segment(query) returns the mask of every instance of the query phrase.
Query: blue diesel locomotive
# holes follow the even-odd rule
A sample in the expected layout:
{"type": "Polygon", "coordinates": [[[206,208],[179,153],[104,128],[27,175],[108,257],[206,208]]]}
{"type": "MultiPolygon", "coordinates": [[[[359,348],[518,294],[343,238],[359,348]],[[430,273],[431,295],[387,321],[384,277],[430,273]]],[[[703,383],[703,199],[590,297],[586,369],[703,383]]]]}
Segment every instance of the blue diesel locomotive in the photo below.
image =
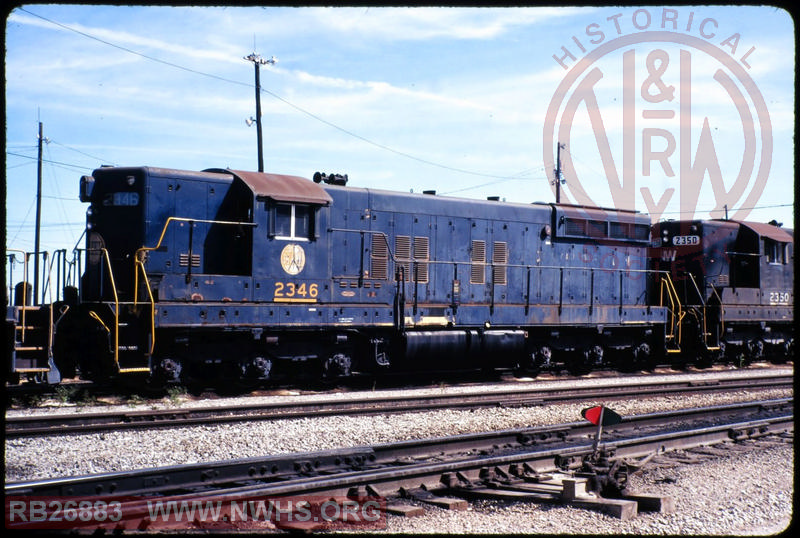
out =
{"type": "MultiPolygon", "coordinates": [[[[250,383],[286,378],[327,379],[387,371],[514,369],[535,373],[544,368],[583,373],[600,366],[624,369],[645,368],[664,361],[678,362],[702,340],[705,351],[756,339],[789,351],[791,336],[772,324],[751,323],[755,310],[736,315],[726,307],[730,295],[750,301],[752,292],[737,280],[731,292],[705,272],[650,260],[654,253],[662,259],[675,236],[700,236],[699,249],[706,249],[706,232],[683,233],[681,222],[654,228],[652,246],[649,216],[630,211],[541,203],[527,204],[402,193],[346,186],[346,176],[316,173],[313,181],[299,177],[221,169],[194,172],[146,167],[102,167],[80,180],[80,199],[88,203],[85,246],[74,261],[82,275],[53,304],[34,307],[17,297],[6,313],[12,376],[50,380],[77,375],[95,380],[141,375],[158,384],[195,380],[250,383]],[[689,294],[686,275],[714,290],[696,298],[689,294]],[[699,337],[686,338],[689,319],[702,322],[699,337]],[[738,327],[748,332],[746,337],[733,336],[738,327]]],[[[698,228],[747,230],[791,244],[791,235],[779,228],[749,227],[726,221],[714,225],[697,222],[698,228]]],[[[792,304],[791,264],[781,267],[789,275],[774,286],[783,304],[792,304]]],[[[781,326],[792,321],[790,307],[766,309],[781,326]]],[[[750,289],[776,268],[770,266],[746,282],[750,289]]],[[[783,246],[784,259],[792,258],[791,246],[783,246]]]]}

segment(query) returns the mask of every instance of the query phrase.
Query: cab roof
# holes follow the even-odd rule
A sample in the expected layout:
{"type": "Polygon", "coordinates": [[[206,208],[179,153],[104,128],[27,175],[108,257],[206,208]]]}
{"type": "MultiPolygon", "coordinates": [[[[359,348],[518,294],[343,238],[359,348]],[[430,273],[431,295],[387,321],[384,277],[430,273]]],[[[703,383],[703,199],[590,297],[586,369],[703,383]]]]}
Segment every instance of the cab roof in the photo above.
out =
{"type": "Polygon", "coordinates": [[[308,179],[297,176],[227,169],[207,169],[206,172],[226,173],[232,175],[246,184],[257,198],[264,198],[282,202],[295,202],[322,205],[329,205],[332,201],[331,196],[318,184],[308,179]]]}

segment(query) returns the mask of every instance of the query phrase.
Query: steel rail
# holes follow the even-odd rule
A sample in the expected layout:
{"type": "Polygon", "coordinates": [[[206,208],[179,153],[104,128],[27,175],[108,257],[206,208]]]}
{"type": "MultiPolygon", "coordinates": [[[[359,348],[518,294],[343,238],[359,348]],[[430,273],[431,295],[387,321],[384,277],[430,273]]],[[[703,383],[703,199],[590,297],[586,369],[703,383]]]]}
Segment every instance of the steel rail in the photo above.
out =
{"type": "MultiPolygon", "coordinates": [[[[406,493],[423,492],[427,495],[450,495],[463,498],[479,497],[492,487],[493,477],[497,475],[513,476],[520,487],[510,483],[498,494],[508,496],[513,493],[515,500],[540,499],[554,495],[546,485],[544,493],[536,493],[525,482],[539,482],[540,473],[561,472],[574,468],[595,450],[592,444],[584,442],[570,446],[544,446],[503,454],[482,454],[445,461],[427,460],[412,464],[391,465],[362,469],[355,468],[330,475],[298,476],[269,483],[257,482],[245,485],[227,484],[223,487],[207,487],[189,492],[174,489],[166,496],[105,497],[119,500],[126,518],[110,525],[87,523],[86,528],[140,529],[145,531],[153,518],[149,505],[154,499],[159,502],[193,502],[197,500],[245,504],[248,499],[261,501],[291,497],[330,496],[392,499],[406,493]]],[[[781,415],[684,429],[677,431],[654,433],[616,440],[605,444],[604,449],[618,459],[649,457],[674,450],[760,437],[766,435],[793,431],[794,424],[792,412],[781,415]]],[[[7,488],[6,498],[18,499],[41,493],[23,489],[7,488]]],[[[23,522],[10,527],[25,528],[27,523],[23,522]]],[[[555,499],[564,498],[564,493],[555,492],[555,499]]]]}
{"type": "MultiPolygon", "coordinates": [[[[203,496],[268,497],[304,494],[349,495],[357,486],[367,486],[384,495],[399,488],[424,488],[431,492],[443,489],[442,475],[459,473],[468,480],[479,480],[480,470],[515,465],[525,465],[528,470],[542,473],[555,471],[562,468],[561,464],[568,463],[570,468],[576,468],[583,457],[593,453],[592,442],[573,446],[537,449],[494,456],[477,455],[472,457],[450,461],[427,461],[413,464],[348,472],[327,477],[302,477],[291,481],[227,488],[209,492],[203,492],[203,496]]],[[[606,449],[613,449],[617,458],[638,458],[680,449],[685,449],[736,440],[740,440],[793,430],[793,414],[770,418],[722,424],[695,429],[656,434],[604,443],[606,449]]],[[[189,493],[190,498],[198,495],[189,493]]]]}
{"type": "MultiPolygon", "coordinates": [[[[595,426],[583,421],[556,425],[479,433],[305,453],[285,454],[218,462],[202,463],[83,476],[9,483],[5,487],[5,495],[65,495],[69,496],[171,494],[200,489],[211,491],[218,489],[245,491],[250,488],[274,490],[276,482],[286,486],[297,483],[308,486],[318,479],[328,484],[333,477],[360,476],[365,472],[406,474],[404,469],[422,465],[434,465],[431,460],[455,471],[463,470],[459,461],[494,465],[493,461],[525,462],[536,470],[546,470],[543,464],[553,465],[552,457],[557,455],[564,461],[585,453],[596,431],[595,426]]],[[[778,428],[792,428],[793,399],[779,399],[655,413],[625,417],[621,423],[606,430],[604,444],[626,457],[632,457],[646,450],[673,448],[677,445],[663,437],[679,433],[663,433],[664,424],[674,431],[682,424],[702,422],[701,429],[714,428],[719,439],[735,428],[740,431],[744,426],[718,425],[713,423],[725,420],[738,424],[748,423],[747,429],[777,420],[778,428]],[[635,440],[643,435],[647,441],[635,440]],[[630,447],[639,446],[637,453],[630,447]],[[660,425],[662,431],[653,428],[660,425]]]]}
{"type": "Polygon", "coordinates": [[[356,400],[340,400],[328,399],[323,401],[249,404],[225,407],[205,407],[157,410],[117,411],[106,413],[91,413],[6,417],[5,432],[7,438],[116,430],[189,426],[201,424],[316,417],[352,414],[362,415],[427,411],[438,409],[535,406],[589,400],[611,401],[626,398],[709,391],[730,391],[747,389],[793,387],[793,377],[786,375],[763,375],[744,378],[664,381],[660,382],[637,382],[619,385],[581,387],[519,388],[499,391],[419,396],[368,397],[356,400]]]}

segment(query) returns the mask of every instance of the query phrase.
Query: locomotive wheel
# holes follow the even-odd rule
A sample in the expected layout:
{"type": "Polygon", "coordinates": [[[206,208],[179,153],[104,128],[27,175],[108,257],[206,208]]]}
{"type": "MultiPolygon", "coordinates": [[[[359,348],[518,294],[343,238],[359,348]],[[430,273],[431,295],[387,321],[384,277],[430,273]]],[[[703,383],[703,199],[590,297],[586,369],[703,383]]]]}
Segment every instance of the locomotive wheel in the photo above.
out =
{"type": "Polygon", "coordinates": [[[543,369],[548,369],[552,367],[551,358],[552,360],[552,351],[550,347],[546,345],[535,346],[535,349],[526,354],[526,359],[519,364],[517,369],[520,375],[525,376],[535,377],[539,375],[543,369]]]}
{"type": "Polygon", "coordinates": [[[552,351],[550,347],[545,345],[546,346],[542,346],[537,350],[535,358],[535,364],[540,368],[544,367],[549,368],[552,366],[552,351]]]}
{"type": "Polygon", "coordinates": [[[238,374],[230,382],[230,387],[234,393],[245,392],[254,390],[263,384],[267,383],[272,379],[273,363],[272,359],[261,354],[254,354],[253,356],[241,360],[238,365],[238,374]]]}
{"type": "Polygon", "coordinates": [[[604,352],[603,347],[599,345],[595,345],[589,347],[585,352],[587,361],[591,367],[595,367],[602,366],[603,362],[604,352]]]}
{"type": "Polygon", "coordinates": [[[648,371],[652,371],[654,368],[654,362],[652,357],[651,348],[647,342],[642,342],[632,349],[633,363],[637,369],[648,371]]]}
{"type": "Polygon", "coordinates": [[[241,378],[246,381],[253,381],[260,382],[270,380],[273,367],[273,360],[267,357],[258,354],[246,359],[242,360],[240,364],[241,378]]]}
{"type": "Polygon", "coordinates": [[[157,384],[164,385],[180,382],[183,368],[181,360],[169,357],[164,357],[159,360],[153,368],[153,376],[157,384]]]}
{"type": "Polygon", "coordinates": [[[764,343],[762,340],[755,338],[747,341],[741,347],[736,357],[735,364],[738,367],[745,367],[751,364],[752,362],[760,360],[764,358],[764,343]]]}
{"type": "Polygon", "coordinates": [[[775,364],[783,364],[788,361],[793,360],[794,346],[794,341],[791,337],[790,339],[784,341],[782,344],[778,345],[776,351],[771,358],[771,362],[775,364]]]}
{"type": "Polygon", "coordinates": [[[337,353],[326,360],[323,364],[322,371],[323,379],[328,380],[345,377],[349,377],[351,375],[352,361],[351,357],[344,353],[337,353]]]}
{"type": "Polygon", "coordinates": [[[755,339],[748,341],[747,345],[748,355],[749,361],[751,362],[763,359],[764,355],[764,350],[765,346],[763,340],[759,339],[755,339]]]}
{"type": "Polygon", "coordinates": [[[583,350],[580,349],[568,352],[567,368],[571,375],[578,376],[585,375],[592,371],[591,352],[590,348],[583,350]]]}

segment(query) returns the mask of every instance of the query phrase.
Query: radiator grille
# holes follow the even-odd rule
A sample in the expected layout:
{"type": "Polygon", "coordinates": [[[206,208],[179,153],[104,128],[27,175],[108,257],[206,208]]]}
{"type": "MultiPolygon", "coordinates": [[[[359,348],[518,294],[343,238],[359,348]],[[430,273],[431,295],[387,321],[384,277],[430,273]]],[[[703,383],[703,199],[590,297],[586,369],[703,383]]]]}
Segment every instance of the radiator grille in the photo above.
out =
{"type": "Polygon", "coordinates": [[[507,279],[508,247],[506,242],[494,242],[493,247],[492,264],[493,262],[493,283],[496,285],[507,285],[507,279]]]}
{"type": "Polygon", "coordinates": [[[385,236],[376,234],[372,236],[371,247],[371,257],[370,278],[377,279],[386,279],[388,276],[388,244],[385,236]]]}
{"type": "Polygon", "coordinates": [[[471,260],[470,283],[473,284],[485,284],[485,279],[486,247],[485,241],[479,240],[473,240],[471,243],[471,260]]]}
{"type": "MultiPolygon", "coordinates": [[[[189,253],[180,253],[179,256],[179,266],[184,267],[188,267],[189,261],[189,253]]],[[[191,258],[192,262],[192,267],[200,267],[200,254],[192,254],[191,258]]]]}

